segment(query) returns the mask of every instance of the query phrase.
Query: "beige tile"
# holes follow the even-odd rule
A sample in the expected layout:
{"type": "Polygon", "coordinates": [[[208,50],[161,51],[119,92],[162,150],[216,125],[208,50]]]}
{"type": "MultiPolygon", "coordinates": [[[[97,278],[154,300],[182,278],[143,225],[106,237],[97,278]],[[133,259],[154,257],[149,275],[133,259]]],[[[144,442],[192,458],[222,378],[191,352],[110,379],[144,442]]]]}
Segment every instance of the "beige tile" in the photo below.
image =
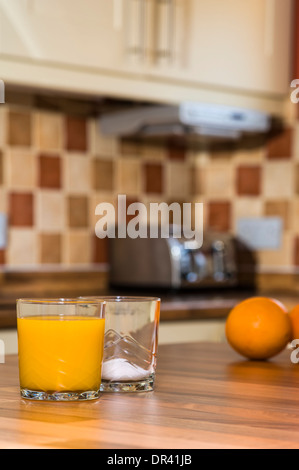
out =
{"type": "Polygon", "coordinates": [[[7,212],[7,192],[5,188],[0,187],[0,212],[8,213],[7,212]]]}
{"type": "Polygon", "coordinates": [[[5,142],[5,137],[7,132],[6,129],[7,120],[6,119],[6,111],[7,107],[2,104],[1,106],[0,104],[0,146],[2,146],[5,142]]]}
{"type": "Polygon", "coordinates": [[[66,203],[65,198],[62,192],[46,191],[38,191],[36,198],[36,212],[37,228],[41,231],[48,233],[60,233],[64,231],[66,227],[66,203]]]}
{"type": "Polygon", "coordinates": [[[142,158],[149,162],[164,161],[167,157],[167,151],[165,146],[161,145],[152,145],[144,144],[143,146],[142,144],[140,151],[142,158]]]}
{"type": "Polygon", "coordinates": [[[139,158],[124,157],[126,158],[120,158],[117,163],[117,178],[118,182],[117,189],[118,193],[134,196],[138,195],[141,190],[141,163],[139,158]]]}
{"type": "Polygon", "coordinates": [[[7,152],[6,158],[7,170],[7,182],[11,189],[32,189],[37,186],[37,160],[35,156],[32,151],[16,151],[12,150],[7,152]]]}
{"type": "Polygon", "coordinates": [[[293,262],[293,238],[290,233],[284,233],[282,240],[282,246],[277,250],[266,250],[258,252],[258,261],[260,265],[260,268],[267,270],[267,268],[273,269],[283,267],[288,267],[292,266],[293,262]]]}
{"type": "Polygon", "coordinates": [[[91,158],[87,156],[73,155],[67,154],[64,159],[65,174],[64,175],[64,185],[67,191],[72,194],[85,194],[89,192],[92,188],[91,158]]]}
{"type": "Polygon", "coordinates": [[[38,252],[37,236],[33,229],[10,229],[9,234],[8,240],[7,257],[7,263],[9,266],[20,267],[24,267],[33,265],[37,264],[38,252]]]}
{"type": "Polygon", "coordinates": [[[292,198],[294,191],[294,168],[292,162],[267,162],[264,167],[264,181],[263,194],[267,199],[292,198]]]}
{"type": "Polygon", "coordinates": [[[118,142],[117,138],[104,136],[101,132],[99,124],[97,119],[91,119],[88,124],[89,143],[89,147],[92,153],[97,156],[103,157],[107,156],[108,157],[115,156],[118,151],[118,142]]]}
{"type": "Polygon", "coordinates": [[[166,173],[166,188],[167,196],[171,198],[180,199],[190,198],[192,192],[192,188],[191,167],[183,162],[176,162],[172,161],[167,163],[165,167],[166,173]]]}
{"type": "Polygon", "coordinates": [[[40,150],[55,151],[62,149],[63,145],[63,116],[57,113],[43,112],[39,112],[36,116],[35,141],[36,145],[40,150]]]}
{"type": "Polygon", "coordinates": [[[203,193],[211,199],[216,198],[228,198],[234,195],[235,184],[234,178],[235,174],[234,169],[231,165],[213,165],[203,170],[202,181],[202,189],[203,193]]]}
{"type": "Polygon", "coordinates": [[[293,202],[291,205],[291,219],[290,224],[293,230],[295,230],[298,234],[299,232],[299,198],[297,197],[293,202]]]}
{"type": "Polygon", "coordinates": [[[233,202],[233,227],[235,232],[237,226],[237,222],[239,218],[262,217],[263,215],[264,205],[263,201],[261,197],[238,197],[233,202]]]}
{"type": "Polygon", "coordinates": [[[66,235],[66,251],[65,255],[66,257],[65,262],[68,264],[74,264],[72,265],[81,264],[87,264],[91,263],[92,259],[92,249],[91,244],[92,240],[91,235],[89,232],[84,231],[79,233],[78,232],[74,233],[70,232],[66,235]]]}
{"type": "Polygon", "coordinates": [[[295,160],[298,161],[299,161],[299,122],[297,121],[293,128],[294,129],[293,144],[293,155],[295,160]]]}
{"type": "Polygon", "coordinates": [[[233,159],[233,163],[241,164],[242,165],[246,164],[247,165],[256,165],[263,162],[265,159],[266,152],[265,147],[258,147],[258,148],[246,150],[237,150],[234,154],[233,159]]]}

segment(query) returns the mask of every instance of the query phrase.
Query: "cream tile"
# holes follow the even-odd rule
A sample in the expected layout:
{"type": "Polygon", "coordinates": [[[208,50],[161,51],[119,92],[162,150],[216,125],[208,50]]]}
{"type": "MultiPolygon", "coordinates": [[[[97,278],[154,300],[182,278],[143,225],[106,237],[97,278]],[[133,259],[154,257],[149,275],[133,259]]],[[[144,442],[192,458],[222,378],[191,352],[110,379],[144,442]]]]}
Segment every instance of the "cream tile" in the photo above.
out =
{"type": "Polygon", "coordinates": [[[292,202],[291,207],[291,220],[290,225],[293,230],[297,233],[299,233],[299,199],[298,197],[292,202]]]}
{"type": "Polygon", "coordinates": [[[165,167],[166,171],[166,193],[169,198],[178,199],[189,199],[191,195],[192,191],[192,178],[191,167],[183,162],[168,162],[165,167]]]}
{"type": "Polygon", "coordinates": [[[60,113],[41,112],[36,113],[36,117],[35,124],[36,122],[35,132],[35,145],[41,150],[51,150],[55,151],[59,150],[63,148],[63,117],[60,113]]]}
{"type": "Polygon", "coordinates": [[[24,267],[33,265],[37,264],[38,254],[37,237],[35,231],[31,229],[10,229],[9,233],[7,253],[7,263],[9,266],[20,267],[24,267]]]}
{"type": "Polygon", "coordinates": [[[5,137],[7,133],[6,130],[7,120],[6,116],[6,112],[7,106],[3,105],[0,104],[0,146],[3,146],[5,143],[5,137]]]}
{"type": "Polygon", "coordinates": [[[234,231],[236,231],[238,219],[240,218],[261,217],[263,216],[264,205],[263,201],[261,197],[238,197],[233,202],[233,227],[234,231]]]}
{"type": "Polygon", "coordinates": [[[264,167],[264,180],[263,194],[267,199],[292,198],[294,191],[294,168],[292,162],[267,162],[264,167]]]}
{"type": "Polygon", "coordinates": [[[60,233],[64,231],[66,227],[66,201],[64,196],[62,192],[44,191],[39,191],[36,196],[36,212],[37,228],[41,231],[48,233],[60,233]]]}
{"type": "Polygon", "coordinates": [[[251,165],[255,165],[263,162],[265,158],[266,154],[266,150],[264,146],[263,147],[259,147],[255,149],[244,150],[239,150],[234,153],[233,159],[233,163],[251,165]]]}
{"type": "Polygon", "coordinates": [[[92,259],[92,247],[91,240],[92,242],[91,234],[85,231],[79,232],[70,232],[66,235],[65,239],[66,243],[65,262],[68,264],[76,265],[77,264],[87,264],[91,263],[92,259]]]}
{"type": "Polygon", "coordinates": [[[118,142],[117,138],[104,136],[101,132],[99,124],[97,119],[91,119],[88,124],[89,147],[94,155],[103,157],[107,156],[108,157],[115,156],[118,151],[118,142]]]}
{"type": "Polygon", "coordinates": [[[299,122],[295,122],[297,123],[293,126],[294,131],[293,144],[293,155],[295,160],[298,161],[299,161],[299,122]]]}
{"type": "Polygon", "coordinates": [[[85,194],[90,192],[92,188],[91,156],[73,155],[67,154],[64,158],[64,166],[65,170],[64,175],[64,186],[67,191],[72,194],[85,194]]]}
{"type": "Polygon", "coordinates": [[[141,163],[139,158],[123,157],[118,160],[117,165],[117,182],[118,180],[117,189],[118,193],[125,194],[129,196],[137,196],[141,191],[141,182],[142,184],[141,175],[141,163]]]}
{"type": "Polygon", "coordinates": [[[22,151],[16,151],[12,150],[7,152],[6,159],[6,168],[7,182],[10,188],[15,189],[32,189],[37,186],[37,159],[33,152],[24,150],[22,151]]]}
{"type": "Polygon", "coordinates": [[[266,250],[258,252],[258,261],[261,269],[267,270],[269,268],[273,270],[273,268],[285,267],[289,267],[293,266],[293,238],[290,233],[284,233],[282,240],[282,245],[280,249],[276,250],[266,250]]]}
{"type": "Polygon", "coordinates": [[[202,176],[202,192],[211,199],[216,198],[229,198],[234,195],[235,183],[235,175],[234,168],[230,165],[213,165],[203,170],[204,172],[202,176]]]}
{"type": "Polygon", "coordinates": [[[0,212],[5,213],[7,213],[7,192],[5,188],[1,188],[0,186],[0,212]]]}

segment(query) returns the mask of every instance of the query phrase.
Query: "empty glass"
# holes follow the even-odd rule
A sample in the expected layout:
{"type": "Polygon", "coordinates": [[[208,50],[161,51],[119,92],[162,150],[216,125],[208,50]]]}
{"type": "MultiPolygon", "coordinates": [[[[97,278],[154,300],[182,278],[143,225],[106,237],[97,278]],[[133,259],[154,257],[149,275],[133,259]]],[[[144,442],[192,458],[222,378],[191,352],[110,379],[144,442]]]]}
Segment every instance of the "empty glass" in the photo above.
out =
{"type": "Polygon", "coordinates": [[[154,389],[157,356],[158,329],[160,314],[160,299],[152,297],[125,297],[119,296],[111,297],[92,297],[106,302],[106,319],[101,391],[107,392],[111,391],[122,392],[149,391],[154,389]]]}

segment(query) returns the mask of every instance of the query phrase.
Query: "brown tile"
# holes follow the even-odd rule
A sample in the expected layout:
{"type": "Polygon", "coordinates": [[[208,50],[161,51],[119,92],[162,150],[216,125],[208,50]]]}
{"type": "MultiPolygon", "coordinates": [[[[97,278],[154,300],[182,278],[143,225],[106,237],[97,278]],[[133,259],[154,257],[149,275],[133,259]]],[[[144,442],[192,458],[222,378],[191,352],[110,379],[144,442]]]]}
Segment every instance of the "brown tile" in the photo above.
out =
{"type": "Polygon", "coordinates": [[[68,223],[69,227],[74,228],[81,228],[88,227],[89,211],[88,202],[88,198],[84,196],[68,196],[68,223]]]}
{"type": "Polygon", "coordinates": [[[231,227],[231,206],[230,202],[209,202],[208,205],[208,227],[215,230],[220,231],[228,231],[231,227]]]}
{"type": "Polygon", "coordinates": [[[107,237],[102,239],[98,238],[99,237],[94,236],[93,245],[93,262],[96,263],[108,263],[109,259],[108,252],[108,245],[109,241],[107,237]]]}
{"type": "Polygon", "coordinates": [[[296,236],[294,242],[294,264],[295,266],[299,267],[299,236],[296,236]]]}
{"type": "Polygon", "coordinates": [[[62,238],[60,234],[40,234],[40,262],[44,264],[57,264],[61,263],[62,257],[62,238]]]}
{"type": "Polygon", "coordinates": [[[163,182],[164,170],[162,165],[158,163],[148,163],[144,165],[145,179],[145,192],[148,193],[160,194],[163,193],[163,182]]]}
{"type": "Polygon", "coordinates": [[[72,151],[76,151],[83,152],[87,151],[87,123],[85,118],[73,116],[66,116],[66,146],[67,150],[72,151]]]}
{"type": "Polygon", "coordinates": [[[0,265],[4,265],[5,263],[5,250],[1,249],[0,252],[0,265]]]}
{"type": "Polygon", "coordinates": [[[114,188],[114,161],[110,160],[95,158],[93,164],[93,186],[95,190],[103,190],[112,191],[114,188]]]}
{"type": "Polygon", "coordinates": [[[293,131],[290,127],[281,133],[270,140],[267,147],[267,158],[272,159],[287,158],[291,158],[292,154],[293,136],[293,131]]]}
{"type": "Polygon", "coordinates": [[[57,156],[39,155],[39,186],[43,188],[56,189],[61,188],[61,157],[57,156]]]}
{"type": "Polygon", "coordinates": [[[30,146],[32,142],[32,130],[31,115],[29,112],[9,111],[8,116],[8,129],[7,141],[9,145],[14,146],[30,146]]]}
{"type": "Polygon", "coordinates": [[[0,152],[0,185],[4,184],[3,183],[3,155],[1,151],[0,152]]]}
{"type": "Polygon", "coordinates": [[[236,181],[237,187],[237,194],[241,196],[256,196],[261,194],[261,175],[262,171],[260,166],[239,166],[237,169],[236,181]]]}
{"type": "Polygon", "coordinates": [[[33,226],[34,220],[33,195],[34,194],[28,193],[9,193],[9,223],[11,226],[22,227],[28,227],[33,226]]]}
{"type": "Polygon", "coordinates": [[[289,218],[290,210],[289,203],[288,201],[274,200],[272,201],[266,201],[265,204],[265,215],[268,216],[275,216],[280,217],[283,221],[284,229],[288,229],[289,227],[289,218]]]}

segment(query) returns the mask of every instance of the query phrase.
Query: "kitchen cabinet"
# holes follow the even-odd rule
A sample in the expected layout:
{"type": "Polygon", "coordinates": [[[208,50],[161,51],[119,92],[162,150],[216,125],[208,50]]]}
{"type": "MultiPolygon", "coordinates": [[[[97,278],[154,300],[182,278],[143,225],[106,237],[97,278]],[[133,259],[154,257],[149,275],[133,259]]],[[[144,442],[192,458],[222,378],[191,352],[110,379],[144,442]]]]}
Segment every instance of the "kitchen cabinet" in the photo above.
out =
{"type": "Polygon", "coordinates": [[[282,114],[284,97],[289,90],[290,74],[292,0],[252,0],[246,2],[239,0],[141,0],[0,0],[0,77],[8,84],[77,93],[93,96],[97,95],[160,102],[200,101],[255,108],[278,114],[282,114]]]}
{"type": "MultiPolygon", "coordinates": [[[[197,84],[230,88],[268,94],[284,94],[288,92],[291,78],[290,73],[291,44],[292,30],[292,12],[293,4],[292,0],[252,0],[248,1],[232,0],[174,0],[176,6],[174,23],[172,44],[166,47],[168,55],[161,61],[158,54],[155,65],[151,70],[151,75],[162,78],[186,80],[197,84]]],[[[168,23],[164,20],[164,29],[168,23]]],[[[170,32],[172,27],[168,26],[170,32]]]]}
{"type": "MultiPolygon", "coordinates": [[[[13,57],[40,62],[46,62],[67,67],[90,67],[94,69],[124,72],[129,70],[137,74],[140,70],[137,58],[142,50],[137,48],[139,33],[136,27],[136,17],[125,14],[120,5],[120,12],[117,8],[117,1],[95,0],[43,0],[0,0],[1,37],[0,48],[0,53],[13,57]],[[130,37],[126,37],[127,31],[124,24],[126,20],[131,23],[127,25],[127,29],[132,26],[130,37]],[[136,61],[129,60],[130,56],[136,56],[136,61]]],[[[138,3],[136,8],[131,12],[136,15],[142,14],[138,3]]]]}

